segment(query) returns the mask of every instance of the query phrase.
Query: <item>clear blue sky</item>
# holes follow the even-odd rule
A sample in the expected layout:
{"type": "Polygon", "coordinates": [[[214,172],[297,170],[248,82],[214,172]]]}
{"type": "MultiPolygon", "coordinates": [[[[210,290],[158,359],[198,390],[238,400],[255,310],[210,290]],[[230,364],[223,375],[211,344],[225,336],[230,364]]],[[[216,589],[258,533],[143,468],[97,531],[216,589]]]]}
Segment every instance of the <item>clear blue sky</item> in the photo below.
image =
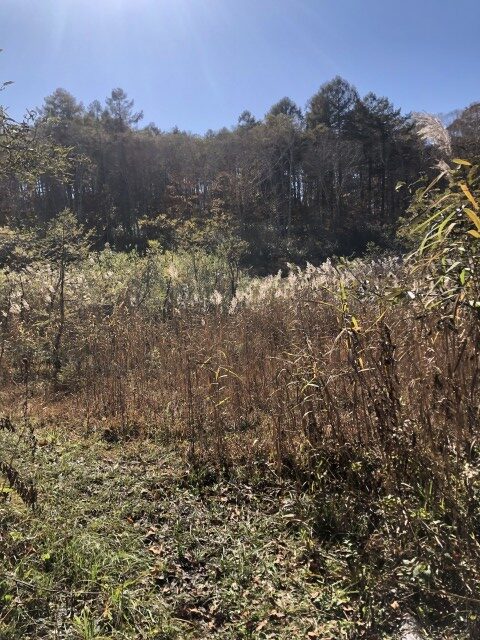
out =
{"type": "Polygon", "coordinates": [[[145,114],[144,125],[153,120],[162,130],[176,126],[198,133],[234,124],[241,111],[248,109],[260,118],[275,101],[287,94],[302,107],[322,83],[339,74],[357,86],[361,94],[371,91],[387,96],[405,111],[418,110],[444,113],[480,100],[480,0],[0,0],[0,79],[15,81],[0,97],[12,115],[19,117],[25,109],[40,106],[45,95],[62,86],[86,104],[97,98],[103,101],[112,88],[122,86],[145,114]]]}

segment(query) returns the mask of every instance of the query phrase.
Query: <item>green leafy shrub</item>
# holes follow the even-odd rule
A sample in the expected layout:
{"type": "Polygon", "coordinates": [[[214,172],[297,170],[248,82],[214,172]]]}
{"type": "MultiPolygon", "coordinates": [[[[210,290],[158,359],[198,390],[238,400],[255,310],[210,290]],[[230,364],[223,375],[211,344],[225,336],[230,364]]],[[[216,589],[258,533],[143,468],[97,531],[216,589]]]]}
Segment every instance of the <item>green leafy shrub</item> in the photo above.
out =
{"type": "Polygon", "coordinates": [[[448,306],[455,309],[460,305],[480,311],[480,167],[462,159],[453,159],[451,168],[444,163],[441,172],[430,184],[417,190],[410,209],[414,216],[409,225],[410,234],[418,241],[418,246],[411,255],[411,260],[414,265],[414,273],[418,275],[417,287],[422,294],[428,306],[448,306]]]}

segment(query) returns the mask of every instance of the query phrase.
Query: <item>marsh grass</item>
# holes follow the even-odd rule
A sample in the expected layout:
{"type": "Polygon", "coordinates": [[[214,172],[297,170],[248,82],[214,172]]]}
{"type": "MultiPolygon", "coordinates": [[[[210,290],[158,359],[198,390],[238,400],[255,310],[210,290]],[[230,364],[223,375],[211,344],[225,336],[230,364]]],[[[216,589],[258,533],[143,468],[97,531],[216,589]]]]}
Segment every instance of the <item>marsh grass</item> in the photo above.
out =
{"type": "MultiPolygon", "coordinates": [[[[50,471],[54,497],[45,498],[48,482],[39,498],[58,508],[55,534],[50,517],[1,514],[7,528],[40,527],[41,553],[49,554],[47,537],[56,549],[55,574],[48,573],[49,560],[14,552],[8,536],[2,550],[10,566],[3,593],[22,602],[17,614],[4,598],[3,623],[13,639],[34,631],[20,582],[47,581],[43,594],[58,587],[82,595],[55,614],[47,608],[42,614],[46,630],[59,618],[58,637],[100,637],[383,637],[395,632],[403,614],[411,611],[427,626],[474,638],[478,632],[480,563],[479,370],[479,325],[470,308],[459,306],[454,317],[423,305],[422,298],[398,260],[342,262],[241,283],[233,299],[215,266],[205,261],[203,275],[152,256],[136,260],[106,255],[76,266],[66,275],[64,326],[60,367],[52,384],[51,351],[56,319],[55,290],[43,303],[46,281],[41,265],[22,275],[6,274],[3,283],[2,381],[5,418],[30,420],[38,442],[53,428],[84,448],[69,448],[68,474],[89,467],[85,480],[63,483],[58,460],[47,460],[40,445],[35,468],[39,487],[50,471]],[[144,485],[129,489],[133,450],[143,471],[155,478],[162,470],[161,452],[174,449],[189,468],[171,499],[179,512],[163,519],[157,544],[176,545],[175,557],[208,578],[208,589],[221,590],[222,608],[211,592],[191,601],[191,584],[174,582],[168,563],[161,570],[161,601],[150,602],[148,588],[139,577],[147,567],[133,523],[125,528],[125,509],[147,509],[140,496],[144,485]],[[223,543],[207,557],[196,558],[201,534],[199,522],[188,530],[189,513],[181,508],[191,491],[204,497],[215,487],[209,506],[238,503],[238,491],[246,491],[258,505],[254,513],[230,512],[223,543]],[[267,571],[272,596],[293,602],[245,614],[255,596],[248,585],[258,577],[258,559],[273,542],[279,522],[289,530],[287,546],[296,557],[292,583],[283,575],[289,561],[283,556],[267,571]],[[110,463],[99,474],[105,504],[87,508],[99,446],[125,453],[126,475],[110,463]],[[29,372],[28,393],[21,381],[26,361],[29,372]],[[303,600],[311,585],[316,585],[314,600],[303,600]],[[61,527],[73,527],[75,541],[71,539],[61,527]],[[146,454],[153,451],[161,458],[157,462],[146,454]],[[278,489],[268,489],[268,477],[278,489]],[[233,543],[233,556],[224,550],[233,543]]],[[[146,530],[160,523],[148,514],[140,517],[146,530]]],[[[34,467],[24,461],[25,473],[34,467]]]]}

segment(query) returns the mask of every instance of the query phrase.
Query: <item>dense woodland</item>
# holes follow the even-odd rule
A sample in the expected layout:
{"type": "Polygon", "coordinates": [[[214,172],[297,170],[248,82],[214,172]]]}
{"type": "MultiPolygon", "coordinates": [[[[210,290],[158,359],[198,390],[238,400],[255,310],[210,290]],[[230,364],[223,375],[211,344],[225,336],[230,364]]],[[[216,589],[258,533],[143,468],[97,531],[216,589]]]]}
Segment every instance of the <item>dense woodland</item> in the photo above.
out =
{"type": "MultiPolygon", "coordinates": [[[[32,156],[41,148],[42,162],[32,157],[33,174],[25,176],[25,162],[20,175],[11,156],[16,143],[5,145],[0,194],[0,224],[12,227],[42,226],[67,207],[73,211],[79,223],[92,232],[92,246],[100,250],[107,242],[113,249],[145,249],[149,240],[156,240],[163,249],[187,248],[195,244],[209,250],[221,246],[237,253],[257,274],[275,270],[289,262],[320,261],[329,255],[353,255],[363,251],[370,242],[385,248],[394,247],[397,222],[406,212],[410,196],[409,189],[397,188],[399,184],[410,185],[433,168],[430,146],[419,135],[419,125],[412,115],[404,115],[386,98],[370,93],[361,98],[355,88],[339,76],[323,85],[303,110],[286,97],[274,104],[262,120],[256,120],[248,110],[241,113],[236,127],[196,135],[175,129],[166,133],[153,124],[141,128],[142,115],[122,89],[114,89],[103,105],[98,100],[86,107],[63,88],[46,97],[42,107],[31,113],[28,122],[16,127],[23,144],[32,145],[32,156]]],[[[449,128],[457,153],[471,158],[480,151],[480,103],[459,112],[449,128]]],[[[4,125],[13,126],[3,112],[4,125]]]]}

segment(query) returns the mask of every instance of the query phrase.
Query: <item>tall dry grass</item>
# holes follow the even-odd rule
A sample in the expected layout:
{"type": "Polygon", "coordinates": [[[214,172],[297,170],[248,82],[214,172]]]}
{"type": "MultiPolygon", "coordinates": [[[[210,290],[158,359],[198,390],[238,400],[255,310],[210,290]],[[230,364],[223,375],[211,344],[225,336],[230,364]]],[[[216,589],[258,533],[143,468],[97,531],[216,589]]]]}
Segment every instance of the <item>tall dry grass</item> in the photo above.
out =
{"type": "Polygon", "coordinates": [[[188,305],[173,298],[167,308],[165,296],[154,294],[141,305],[129,304],[121,291],[111,304],[92,304],[91,295],[74,296],[79,286],[78,273],[73,276],[63,339],[61,375],[53,386],[50,379],[49,332],[55,335],[55,311],[42,319],[35,309],[38,284],[21,282],[21,297],[10,291],[10,313],[4,316],[2,340],[2,374],[5,389],[19,388],[27,362],[31,381],[29,392],[32,418],[60,406],[62,417],[89,430],[107,429],[113,439],[144,434],[184,443],[191,455],[206,456],[220,463],[262,455],[275,460],[278,465],[308,465],[320,446],[377,447],[387,468],[414,449],[421,448],[444,470],[446,449],[470,447],[479,418],[479,360],[478,323],[467,313],[458,313],[455,324],[437,312],[425,313],[420,303],[407,297],[393,302],[390,292],[398,291],[403,269],[395,260],[381,264],[357,264],[339,269],[328,265],[250,283],[230,302],[216,289],[207,307],[203,302],[188,305]]]}

